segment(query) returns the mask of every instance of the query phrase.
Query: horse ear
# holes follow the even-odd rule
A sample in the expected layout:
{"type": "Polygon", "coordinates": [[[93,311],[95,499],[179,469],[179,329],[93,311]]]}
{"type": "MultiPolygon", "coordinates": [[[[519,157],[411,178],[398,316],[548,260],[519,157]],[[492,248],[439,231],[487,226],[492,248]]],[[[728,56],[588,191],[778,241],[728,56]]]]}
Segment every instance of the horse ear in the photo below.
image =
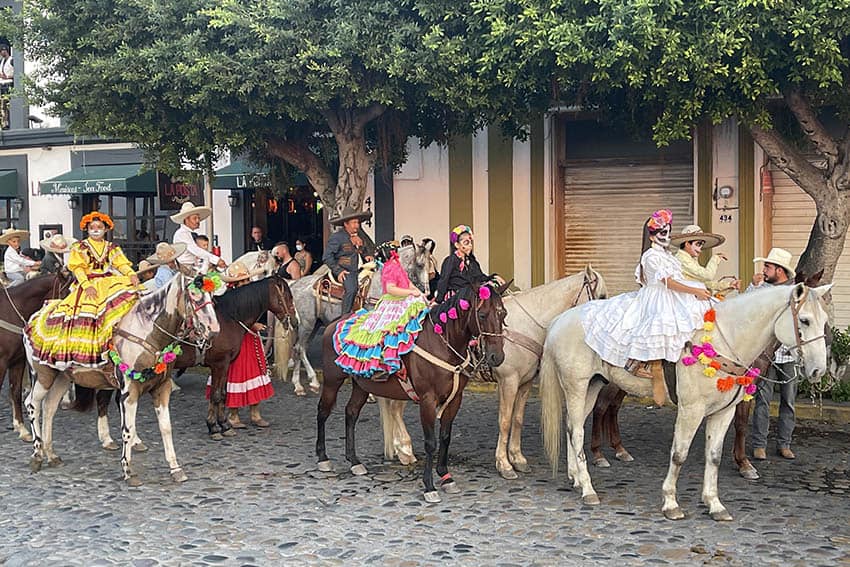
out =
{"type": "Polygon", "coordinates": [[[584,269],[585,275],[589,278],[593,278],[594,274],[592,266],[589,262],[588,264],[585,265],[585,271],[584,269]]]}
{"type": "Polygon", "coordinates": [[[513,283],[514,279],[512,277],[512,279],[506,282],[497,288],[496,289],[497,293],[501,296],[503,296],[513,283]]]}
{"type": "Polygon", "coordinates": [[[802,301],[805,297],[808,291],[808,289],[804,283],[798,283],[794,285],[792,291],[791,296],[795,303],[802,301]]]}
{"type": "Polygon", "coordinates": [[[814,293],[816,297],[821,298],[830,291],[834,284],[831,283],[829,284],[817,287],[811,288],[812,293],[814,293]]]}

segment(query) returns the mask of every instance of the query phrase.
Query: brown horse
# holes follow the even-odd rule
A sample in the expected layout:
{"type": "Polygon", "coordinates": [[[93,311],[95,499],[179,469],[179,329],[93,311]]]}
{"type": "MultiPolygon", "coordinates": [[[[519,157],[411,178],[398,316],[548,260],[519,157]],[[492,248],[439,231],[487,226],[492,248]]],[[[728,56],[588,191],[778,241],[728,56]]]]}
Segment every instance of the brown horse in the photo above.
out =
{"type": "Polygon", "coordinates": [[[22,338],[23,327],[31,316],[42,307],[46,300],[63,298],[67,293],[73,277],[64,269],[57,273],[40,275],[20,285],[4,288],[0,294],[0,390],[8,369],[10,388],[9,394],[13,412],[13,428],[25,442],[32,442],[32,436],[23,421],[22,395],[24,374],[26,370],[26,360],[22,338]]]}
{"type": "MultiPolygon", "coordinates": [[[[593,411],[592,434],[591,441],[592,463],[600,467],[610,467],[609,463],[601,451],[603,437],[607,436],[611,447],[615,450],[616,457],[622,461],[633,461],[632,457],[622,444],[619,427],[618,414],[626,393],[614,384],[608,384],[601,390],[593,411]]],[[[750,414],[753,406],[753,400],[739,402],[736,407],[734,419],[735,435],[733,452],[734,460],[741,476],[749,480],[759,480],[759,473],[745,453],[750,414]]],[[[809,277],[799,273],[795,275],[795,283],[804,283],[809,287],[819,287],[823,273],[822,269],[821,271],[809,277]]],[[[776,346],[768,348],[753,365],[765,373],[772,360],[772,355],[766,356],[776,350],[776,346]]],[[[825,333],[828,349],[832,340],[831,330],[827,324],[825,333]]]]}
{"type": "MultiPolygon", "coordinates": [[[[481,291],[485,286],[464,289],[429,313],[415,342],[414,350],[402,357],[403,369],[420,403],[420,416],[425,439],[426,456],[423,473],[424,497],[427,502],[440,502],[433,480],[434,455],[438,446],[435,434],[435,421],[440,418],[439,458],[436,467],[443,488],[448,494],[460,491],[448,471],[448,451],[453,421],[461,404],[462,394],[470,375],[467,370],[469,341],[478,341],[484,352],[483,361],[494,368],[504,361],[503,329],[506,312],[500,296],[510,284],[504,284],[490,294],[481,291]],[[439,320],[441,314],[450,312],[441,334],[436,332],[434,322],[439,320]]],[[[361,410],[370,393],[381,397],[399,400],[410,399],[397,374],[381,382],[352,376],[352,392],[346,408],[346,458],[351,464],[351,473],[361,475],[368,472],[357,457],[355,447],[355,426],[361,410]]],[[[335,362],[334,333],[337,325],[331,324],[326,328],[323,338],[324,382],[318,407],[316,452],[321,472],[332,468],[325,449],[325,423],[336,401],[339,389],[348,376],[335,362]]]]}

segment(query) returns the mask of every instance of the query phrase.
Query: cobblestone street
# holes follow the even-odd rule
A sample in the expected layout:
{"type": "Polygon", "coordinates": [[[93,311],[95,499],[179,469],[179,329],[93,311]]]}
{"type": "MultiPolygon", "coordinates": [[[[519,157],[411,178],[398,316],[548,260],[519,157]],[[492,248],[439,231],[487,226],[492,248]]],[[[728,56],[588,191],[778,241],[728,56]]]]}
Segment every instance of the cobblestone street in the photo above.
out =
{"type": "MultiPolygon", "coordinates": [[[[144,487],[130,490],[120,479],[119,453],[102,451],[97,441],[94,415],[60,411],[56,420],[55,446],[66,465],[31,475],[28,464],[31,447],[12,434],[10,413],[4,402],[0,416],[0,500],[2,504],[0,564],[125,565],[183,564],[256,565],[421,565],[448,562],[465,565],[684,564],[740,565],[778,563],[786,565],[850,565],[850,427],[806,422],[798,425],[794,445],[797,461],[781,461],[770,446],[769,461],[757,464],[763,479],[753,483],[740,478],[731,463],[731,433],[727,439],[720,479],[720,497],[736,519],[732,523],[714,523],[699,502],[704,449],[700,430],[680,482],[680,502],[688,518],[676,523],[664,519],[660,511],[662,478],[666,472],[674,413],[672,409],[652,410],[633,404],[622,409],[622,436],[637,460],[628,464],[612,460],[612,469],[590,469],[602,506],[585,508],[568,483],[563,468],[555,480],[544,462],[539,433],[539,400],[530,400],[524,440],[533,472],[514,481],[501,480],[494,467],[497,396],[491,393],[467,393],[454,429],[449,465],[464,492],[459,495],[443,495],[443,503],[428,506],[421,497],[420,466],[407,467],[383,461],[377,406],[368,404],[358,425],[358,449],[370,474],[355,478],[348,471],[343,454],[343,412],[340,404],[328,422],[328,451],[337,473],[318,473],[314,458],[316,397],[296,398],[289,384],[275,382],[276,396],[263,406],[263,415],[273,424],[267,431],[251,428],[221,443],[207,440],[202,377],[188,375],[179,380],[184,390],[173,396],[171,407],[177,453],[190,481],[178,486],[171,482],[151,404],[147,398],[139,406],[140,435],[151,451],[133,454],[144,487]]],[[[409,406],[406,417],[419,458],[424,453],[417,412],[409,406]]],[[[117,412],[112,404],[112,436],[119,440],[117,412]]],[[[341,392],[341,405],[347,400],[348,387],[341,392]]]]}

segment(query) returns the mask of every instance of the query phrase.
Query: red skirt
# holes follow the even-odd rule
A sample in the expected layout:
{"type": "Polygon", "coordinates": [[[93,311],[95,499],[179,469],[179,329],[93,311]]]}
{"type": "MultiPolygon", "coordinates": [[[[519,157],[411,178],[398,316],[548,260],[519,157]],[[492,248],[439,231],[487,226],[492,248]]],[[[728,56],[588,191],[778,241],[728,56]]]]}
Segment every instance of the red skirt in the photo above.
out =
{"type": "MultiPolygon", "coordinates": [[[[231,408],[238,408],[257,404],[273,396],[274,392],[268,372],[262,343],[260,338],[250,333],[245,333],[238,356],[231,364],[228,370],[227,382],[226,407],[231,408]]],[[[207,380],[206,397],[209,399],[211,381],[207,380]]]]}

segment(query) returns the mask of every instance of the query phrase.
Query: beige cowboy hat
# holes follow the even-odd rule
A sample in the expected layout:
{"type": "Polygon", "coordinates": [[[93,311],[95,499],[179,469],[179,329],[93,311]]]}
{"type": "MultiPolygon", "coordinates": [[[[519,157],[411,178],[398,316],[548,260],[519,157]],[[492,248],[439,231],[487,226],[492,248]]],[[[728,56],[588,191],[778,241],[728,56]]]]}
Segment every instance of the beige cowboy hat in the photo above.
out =
{"type": "Polygon", "coordinates": [[[40,241],[40,246],[44,251],[60,254],[70,252],[71,245],[77,240],[72,237],[67,237],[58,232],[49,238],[40,241]]]}
{"type": "Polygon", "coordinates": [[[183,243],[179,243],[171,244],[167,242],[161,242],[156,245],[155,253],[144,260],[149,263],[156,266],[168,263],[175,260],[186,251],[187,245],[183,243]]]}
{"type": "Polygon", "coordinates": [[[158,269],[160,265],[151,263],[147,260],[141,260],[138,264],[138,269],[135,271],[137,275],[140,274],[153,271],[158,269]]]}
{"type": "Polygon", "coordinates": [[[15,237],[22,238],[27,238],[29,235],[29,231],[25,230],[17,229],[11,228],[4,229],[0,235],[0,245],[7,245],[10,239],[15,237]]]}
{"type": "Polygon", "coordinates": [[[793,255],[788,251],[781,248],[775,247],[770,249],[767,257],[758,257],[753,260],[754,263],[762,262],[769,263],[782,267],[786,272],[789,279],[793,279],[795,277],[796,273],[792,265],[793,255]]]}
{"type": "Polygon", "coordinates": [[[703,240],[705,243],[702,248],[707,249],[717,246],[725,242],[725,237],[718,234],[705,232],[697,225],[688,225],[682,229],[681,233],[671,237],[670,242],[671,246],[677,247],[682,243],[699,240],[703,240]]]}
{"type": "Polygon", "coordinates": [[[329,222],[333,225],[340,225],[349,220],[354,219],[358,219],[362,221],[371,218],[372,214],[370,211],[358,211],[351,207],[346,207],[340,215],[329,219],[329,222]]]}
{"type": "Polygon", "coordinates": [[[264,274],[264,270],[262,268],[249,270],[245,264],[239,261],[235,261],[229,265],[221,276],[222,281],[228,283],[232,283],[248,279],[257,275],[264,274]]]}
{"type": "Polygon", "coordinates": [[[181,224],[188,217],[195,214],[199,215],[201,221],[209,217],[212,213],[211,208],[206,206],[197,206],[188,201],[183,203],[179,212],[170,216],[170,219],[177,224],[181,224]]]}

